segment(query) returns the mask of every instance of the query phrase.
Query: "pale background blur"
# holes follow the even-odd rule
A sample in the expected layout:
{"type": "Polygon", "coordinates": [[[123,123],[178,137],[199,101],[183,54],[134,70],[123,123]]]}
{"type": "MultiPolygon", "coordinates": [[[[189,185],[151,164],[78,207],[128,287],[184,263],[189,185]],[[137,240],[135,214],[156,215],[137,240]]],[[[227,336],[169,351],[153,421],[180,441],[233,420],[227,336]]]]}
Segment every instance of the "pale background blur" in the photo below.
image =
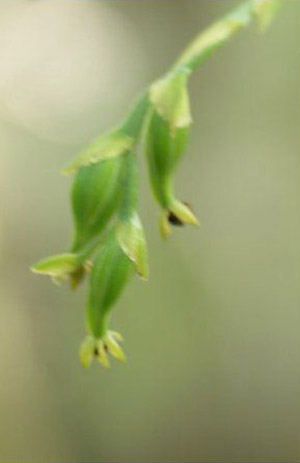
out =
{"type": "Polygon", "coordinates": [[[300,299],[299,56],[299,2],[286,0],[272,28],[264,35],[257,34],[254,27],[240,35],[208,61],[192,78],[191,95],[194,123],[190,146],[178,178],[178,196],[192,203],[202,223],[201,229],[176,230],[169,243],[162,243],[157,232],[157,208],[150,195],[144,164],[142,168],[140,211],[146,227],[150,250],[151,281],[147,284],[134,280],[114,310],[113,327],[125,334],[128,365],[114,365],[109,373],[96,366],[86,373],[78,363],[77,348],[84,335],[84,290],[74,294],[30,273],[27,267],[41,257],[66,250],[72,227],[68,199],[70,182],[59,171],[89,140],[119,121],[137,93],[166,70],[194,34],[239,2],[223,0],[118,0],[114,1],[62,0],[0,1],[0,306],[0,461],[147,463],[188,462],[297,462],[300,457],[300,299]]]}

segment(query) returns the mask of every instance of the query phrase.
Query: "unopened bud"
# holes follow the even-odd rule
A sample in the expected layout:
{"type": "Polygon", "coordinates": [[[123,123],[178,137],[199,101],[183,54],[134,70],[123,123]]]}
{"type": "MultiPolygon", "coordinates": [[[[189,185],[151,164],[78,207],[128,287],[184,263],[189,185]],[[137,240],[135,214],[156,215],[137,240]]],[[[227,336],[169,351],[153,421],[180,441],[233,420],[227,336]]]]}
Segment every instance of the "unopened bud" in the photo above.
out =
{"type": "Polygon", "coordinates": [[[119,203],[120,193],[120,184],[119,184],[121,168],[121,158],[116,158],[98,162],[90,166],[81,168],[76,175],[72,190],[72,204],[75,232],[72,247],[72,251],[77,251],[81,249],[93,238],[104,230],[115,211],[119,203]]]}
{"type": "Polygon", "coordinates": [[[120,295],[132,274],[134,269],[133,264],[121,248],[115,236],[114,232],[112,232],[101,248],[96,256],[90,278],[90,292],[87,307],[87,323],[89,331],[96,339],[101,338],[106,334],[108,317],[111,308],[120,295]]]}
{"type": "Polygon", "coordinates": [[[139,217],[135,212],[128,220],[124,221],[120,221],[117,227],[116,236],[120,246],[123,251],[127,256],[134,264],[137,273],[140,277],[144,279],[148,279],[149,270],[148,269],[148,263],[147,246],[143,227],[139,217]]]}
{"type": "Polygon", "coordinates": [[[149,125],[147,135],[147,156],[151,182],[154,195],[157,201],[163,210],[160,226],[162,235],[166,237],[171,233],[170,225],[183,224],[194,224],[198,223],[194,215],[188,207],[177,200],[174,194],[174,172],[177,165],[184,153],[187,143],[189,132],[189,128],[191,121],[188,96],[186,87],[188,74],[181,70],[174,75],[168,76],[153,86],[151,93],[152,113],[150,117],[149,125]]]}

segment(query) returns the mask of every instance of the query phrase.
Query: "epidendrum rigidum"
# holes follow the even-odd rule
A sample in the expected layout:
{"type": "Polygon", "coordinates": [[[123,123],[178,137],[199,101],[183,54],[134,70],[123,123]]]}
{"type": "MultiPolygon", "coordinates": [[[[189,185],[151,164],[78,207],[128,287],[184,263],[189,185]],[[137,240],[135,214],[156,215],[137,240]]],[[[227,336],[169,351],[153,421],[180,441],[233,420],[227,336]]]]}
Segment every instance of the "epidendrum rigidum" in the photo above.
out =
{"type": "Polygon", "coordinates": [[[200,63],[206,59],[212,52],[227,42],[233,35],[257,18],[262,30],[269,24],[280,0],[248,0],[200,34],[180,57],[167,74],[148,87],[139,98],[127,117],[114,129],[100,136],[64,170],[65,175],[75,174],[71,198],[74,222],[74,237],[69,252],[47,258],[31,268],[34,272],[51,276],[56,283],[69,279],[71,288],[75,289],[87,274],[89,278],[89,291],[86,309],[86,322],[88,334],[80,347],[80,358],[83,365],[88,367],[95,358],[105,367],[109,366],[108,354],[121,361],[126,359],[120,344],[123,336],[109,329],[111,308],[134,273],[146,280],[148,276],[147,247],[143,227],[138,214],[138,177],[136,153],[139,141],[143,137],[147,159],[150,181],[154,197],[161,209],[160,230],[164,239],[170,234],[172,225],[198,224],[197,219],[187,204],[178,200],[174,193],[174,171],[185,150],[192,120],[187,86],[189,77],[200,63]]]}

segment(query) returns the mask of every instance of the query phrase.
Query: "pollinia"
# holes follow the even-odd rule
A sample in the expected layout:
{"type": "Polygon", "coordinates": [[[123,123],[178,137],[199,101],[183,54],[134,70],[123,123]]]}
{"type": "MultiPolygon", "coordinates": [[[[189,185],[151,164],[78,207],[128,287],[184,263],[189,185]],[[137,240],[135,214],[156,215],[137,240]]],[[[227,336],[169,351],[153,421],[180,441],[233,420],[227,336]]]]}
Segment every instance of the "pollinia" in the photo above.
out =
{"type": "Polygon", "coordinates": [[[235,33],[249,25],[252,20],[257,20],[262,29],[268,26],[278,5],[279,0],[250,0],[240,5],[228,15],[211,26],[198,36],[180,57],[167,74],[149,86],[139,98],[125,119],[112,130],[102,135],[92,143],[63,170],[65,174],[74,176],[71,195],[74,229],[72,242],[67,253],[53,256],[43,260],[32,267],[33,272],[48,275],[57,283],[68,280],[72,289],[76,289],[87,275],[89,282],[89,287],[86,308],[86,321],[87,335],[80,348],[80,360],[87,368],[95,359],[105,367],[109,367],[109,355],[121,361],[126,359],[120,344],[122,336],[109,328],[111,309],[130,279],[136,274],[144,280],[148,279],[147,247],[143,226],[138,213],[138,184],[137,149],[139,142],[143,138],[153,196],[160,209],[159,229],[164,239],[170,234],[172,226],[197,225],[198,221],[189,205],[175,196],[174,179],[176,169],[185,151],[192,121],[188,89],[188,81],[193,72],[210,54],[228,41],[235,33]]]}

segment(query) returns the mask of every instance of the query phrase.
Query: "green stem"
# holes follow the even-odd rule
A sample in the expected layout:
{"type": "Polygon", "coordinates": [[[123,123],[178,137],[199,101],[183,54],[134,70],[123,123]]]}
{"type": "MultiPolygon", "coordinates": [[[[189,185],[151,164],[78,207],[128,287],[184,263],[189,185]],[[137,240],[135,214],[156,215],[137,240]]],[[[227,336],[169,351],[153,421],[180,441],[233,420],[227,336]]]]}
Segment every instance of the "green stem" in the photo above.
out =
{"type": "MultiPolygon", "coordinates": [[[[279,3],[278,0],[247,0],[233,10],[223,18],[214,23],[198,35],[188,46],[175,63],[168,74],[185,71],[187,74],[191,74],[197,67],[215,51],[227,43],[236,33],[245,28],[252,22],[252,20],[259,16],[259,8],[262,3],[268,1],[269,16],[274,14],[275,6],[279,3]]],[[[150,105],[148,88],[142,95],[121,126],[124,133],[135,138],[137,143],[145,120],[150,105]]],[[[153,87],[150,84],[149,88],[153,87]]]]}
{"type": "Polygon", "coordinates": [[[173,69],[185,68],[190,72],[194,71],[196,67],[212,54],[217,49],[224,45],[229,39],[239,31],[249,25],[255,15],[255,10],[256,0],[249,0],[236,8],[222,19],[216,22],[198,35],[194,41],[190,44],[176,62],[173,69]]]}

